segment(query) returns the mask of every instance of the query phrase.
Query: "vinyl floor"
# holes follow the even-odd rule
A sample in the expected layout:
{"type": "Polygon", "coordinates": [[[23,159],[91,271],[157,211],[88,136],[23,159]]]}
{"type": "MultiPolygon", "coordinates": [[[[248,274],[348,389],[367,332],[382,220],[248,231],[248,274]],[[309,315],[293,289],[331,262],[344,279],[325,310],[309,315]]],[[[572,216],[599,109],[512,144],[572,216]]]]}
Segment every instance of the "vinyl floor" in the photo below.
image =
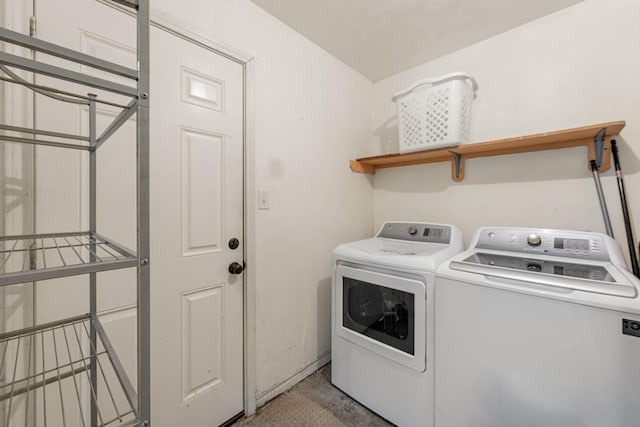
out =
{"type": "Polygon", "coordinates": [[[253,416],[242,419],[233,424],[233,427],[248,427],[265,426],[272,427],[281,426],[312,427],[316,426],[329,427],[388,427],[393,425],[367,409],[332,385],[330,380],[331,372],[330,363],[286,392],[269,402],[258,410],[253,416]]]}

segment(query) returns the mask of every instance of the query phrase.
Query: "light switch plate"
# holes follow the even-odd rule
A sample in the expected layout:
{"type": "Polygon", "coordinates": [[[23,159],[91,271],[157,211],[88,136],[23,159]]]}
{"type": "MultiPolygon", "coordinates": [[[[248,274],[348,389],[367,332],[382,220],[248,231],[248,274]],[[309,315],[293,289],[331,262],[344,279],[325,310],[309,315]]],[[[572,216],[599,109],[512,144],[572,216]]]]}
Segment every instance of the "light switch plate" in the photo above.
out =
{"type": "Polygon", "coordinates": [[[269,208],[269,191],[259,190],[258,193],[258,209],[261,210],[268,210],[269,208]]]}

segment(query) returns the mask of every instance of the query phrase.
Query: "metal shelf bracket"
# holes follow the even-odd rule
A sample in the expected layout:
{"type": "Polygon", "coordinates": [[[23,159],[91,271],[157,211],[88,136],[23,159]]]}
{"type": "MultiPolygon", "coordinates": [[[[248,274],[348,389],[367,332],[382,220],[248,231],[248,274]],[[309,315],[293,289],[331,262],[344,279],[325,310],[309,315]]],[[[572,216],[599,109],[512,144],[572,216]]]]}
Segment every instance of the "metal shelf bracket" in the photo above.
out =
{"type": "Polygon", "coordinates": [[[448,151],[454,156],[452,160],[452,179],[457,182],[461,182],[464,178],[464,160],[461,154],[455,152],[451,150],[448,151]]]}
{"type": "Polygon", "coordinates": [[[601,167],[603,158],[603,153],[605,145],[606,128],[602,127],[594,137],[594,147],[595,159],[596,165],[598,169],[601,167]]]}

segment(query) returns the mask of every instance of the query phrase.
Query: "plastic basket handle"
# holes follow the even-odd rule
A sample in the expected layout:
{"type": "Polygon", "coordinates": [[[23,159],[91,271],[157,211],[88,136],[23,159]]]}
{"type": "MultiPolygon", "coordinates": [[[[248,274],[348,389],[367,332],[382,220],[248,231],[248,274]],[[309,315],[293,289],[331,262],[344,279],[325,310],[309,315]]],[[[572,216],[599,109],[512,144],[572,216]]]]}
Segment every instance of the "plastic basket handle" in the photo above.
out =
{"type": "Polygon", "coordinates": [[[421,80],[417,82],[411,87],[404,90],[396,94],[391,98],[394,102],[399,98],[411,92],[421,86],[428,85],[433,85],[447,81],[452,80],[458,79],[462,79],[470,81],[472,89],[474,93],[478,90],[478,85],[475,79],[467,74],[462,72],[452,72],[435,78],[425,79],[421,80]]]}

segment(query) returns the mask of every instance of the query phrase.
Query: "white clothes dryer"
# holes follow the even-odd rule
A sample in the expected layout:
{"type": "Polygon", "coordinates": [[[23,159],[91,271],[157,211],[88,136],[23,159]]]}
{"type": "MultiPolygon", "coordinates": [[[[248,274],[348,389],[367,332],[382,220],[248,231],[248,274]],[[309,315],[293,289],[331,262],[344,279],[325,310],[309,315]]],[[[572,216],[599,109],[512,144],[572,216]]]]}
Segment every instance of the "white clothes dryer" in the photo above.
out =
{"type": "Polygon", "coordinates": [[[434,273],[438,265],[463,250],[463,238],[459,229],[451,225],[401,222],[386,222],[375,237],[338,246],[334,252],[334,271],[332,287],[332,383],[359,402],[388,420],[400,426],[433,426],[434,372],[434,273]]]}
{"type": "Polygon", "coordinates": [[[632,427],[640,425],[640,281],[627,270],[619,245],[608,236],[598,233],[542,229],[486,227],[475,232],[468,250],[457,255],[438,269],[436,281],[436,426],[441,427],[493,426],[498,427],[632,427]]]}

